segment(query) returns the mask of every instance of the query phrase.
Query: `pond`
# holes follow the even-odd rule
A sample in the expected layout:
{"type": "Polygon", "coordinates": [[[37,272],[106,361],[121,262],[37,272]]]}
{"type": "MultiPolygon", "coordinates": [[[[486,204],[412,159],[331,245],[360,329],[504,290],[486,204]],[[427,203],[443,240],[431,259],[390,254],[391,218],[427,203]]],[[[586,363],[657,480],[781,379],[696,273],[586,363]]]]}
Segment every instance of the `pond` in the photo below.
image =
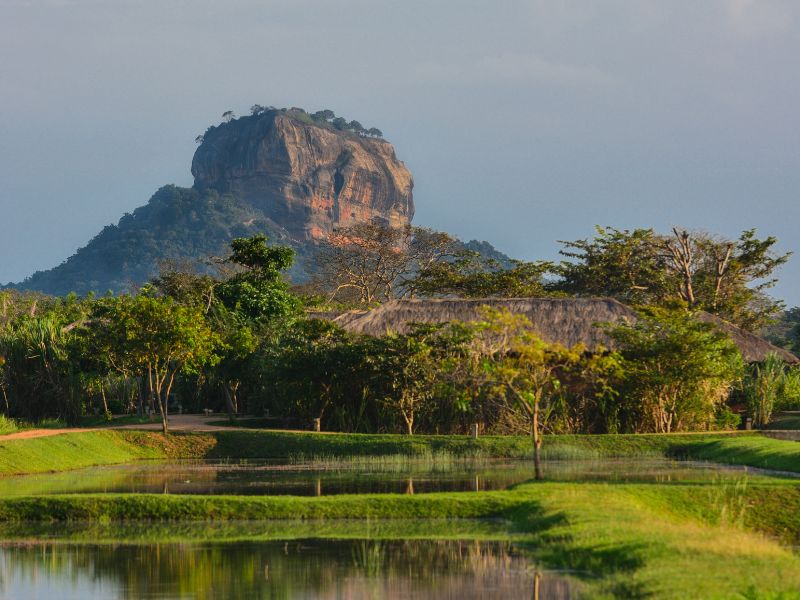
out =
{"type": "Polygon", "coordinates": [[[44,542],[0,545],[0,598],[47,598],[92,600],[125,598],[172,599],[323,599],[364,600],[377,598],[463,600],[486,598],[533,598],[567,600],[576,597],[579,585],[567,577],[553,572],[540,572],[508,542],[448,541],[339,540],[312,538],[260,542],[117,545],[75,544],[44,542]]]}
{"type": "MultiPolygon", "coordinates": [[[[211,495],[216,494],[251,495],[298,495],[302,496],[375,493],[424,493],[446,491],[486,491],[503,489],[533,479],[533,466],[530,461],[444,458],[412,459],[404,457],[388,457],[381,459],[357,459],[346,461],[312,461],[289,464],[264,461],[151,461],[122,465],[96,467],[59,473],[17,476],[0,478],[0,497],[70,493],[149,493],[211,495]]],[[[571,460],[545,460],[544,471],[548,481],[591,481],[659,483],[704,481],[741,477],[745,468],[723,467],[707,463],[678,461],[661,458],[633,459],[571,460]]]]}

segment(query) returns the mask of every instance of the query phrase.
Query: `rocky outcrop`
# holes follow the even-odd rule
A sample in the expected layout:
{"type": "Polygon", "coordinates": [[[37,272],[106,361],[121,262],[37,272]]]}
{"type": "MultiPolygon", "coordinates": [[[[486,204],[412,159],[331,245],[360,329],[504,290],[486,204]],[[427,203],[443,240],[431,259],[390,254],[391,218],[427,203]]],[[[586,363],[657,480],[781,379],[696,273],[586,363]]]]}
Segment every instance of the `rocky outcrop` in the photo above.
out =
{"type": "Polygon", "coordinates": [[[363,136],[363,129],[341,131],[326,119],[320,123],[300,109],[270,110],[208,128],[191,164],[196,184],[191,188],[165,186],[156,192],[147,204],[122,217],[118,224],[107,226],[85,246],[55,268],[35,273],[14,287],[56,294],[116,291],[121,293],[138,287],[156,274],[165,260],[190,262],[199,270],[207,269],[207,257],[226,255],[232,238],[265,233],[272,242],[293,247],[299,258],[290,275],[297,282],[307,277],[304,260],[315,248],[315,241],[326,237],[334,228],[364,221],[376,221],[394,226],[408,225],[413,216],[412,177],[386,140],[363,136]]]}
{"type": "Polygon", "coordinates": [[[193,158],[192,171],[197,189],[213,188],[222,193],[230,192],[285,230],[297,241],[325,238],[334,228],[361,222],[378,222],[393,226],[407,225],[413,217],[412,176],[403,163],[397,159],[393,146],[382,139],[364,137],[351,132],[339,131],[328,125],[313,122],[302,113],[270,111],[259,115],[240,118],[208,129],[193,158]]]}

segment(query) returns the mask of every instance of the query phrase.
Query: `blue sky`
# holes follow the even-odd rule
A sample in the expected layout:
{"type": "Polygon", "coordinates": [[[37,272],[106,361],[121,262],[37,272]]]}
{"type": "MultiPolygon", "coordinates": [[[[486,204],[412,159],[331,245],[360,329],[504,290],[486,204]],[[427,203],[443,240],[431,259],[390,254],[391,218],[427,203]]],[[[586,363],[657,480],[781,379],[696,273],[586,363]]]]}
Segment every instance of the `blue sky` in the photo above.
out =
{"type": "MultiPolygon", "coordinates": [[[[782,250],[800,252],[797,229],[800,218],[800,76],[800,2],[773,0],[612,0],[586,1],[359,0],[1,0],[0,15],[0,281],[19,280],[33,271],[58,264],[107,224],[144,202],[164,183],[189,184],[194,138],[229,109],[242,114],[253,103],[331,110],[382,130],[415,175],[416,223],[491,242],[509,254],[526,259],[557,258],[557,240],[590,236],[595,224],[663,229],[678,225],[734,236],[749,226],[779,238],[782,250]]],[[[782,284],[773,292],[791,305],[800,304],[800,259],[799,255],[781,272],[782,284]]]]}

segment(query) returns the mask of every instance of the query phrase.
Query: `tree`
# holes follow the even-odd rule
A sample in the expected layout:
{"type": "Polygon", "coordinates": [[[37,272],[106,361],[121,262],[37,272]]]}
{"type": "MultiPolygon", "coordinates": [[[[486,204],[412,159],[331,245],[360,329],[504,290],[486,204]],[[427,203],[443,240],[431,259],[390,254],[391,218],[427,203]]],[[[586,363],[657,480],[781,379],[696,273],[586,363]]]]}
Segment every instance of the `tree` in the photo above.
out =
{"type": "Polygon", "coordinates": [[[456,241],[447,234],[423,228],[414,228],[410,226],[393,228],[371,223],[361,223],[334,231],[327,241],[321,244],[314,257],[314,284],[332,299],[343,299],[366,305],[395,298],[413,296],[416,290],[417,274],[430,268],[435,263],[456,255],[459,250],[456,241]]]}
{"type": "Polygon", "coordinates": [[[433,397],[436,383],[437,367],[433,355],[433,349],[428,342],[427,337],[423,332],[415,335],[389,335],[383,341],[383,348],[377,370],[385,384],[383,402],[402,417],[407,435],[413,435],[417,415],[433,397]]]}
{"type": "Polygon", "coordinates": [[[347,120],[341,117],[336,117],[331,119],[331,124],[335,129],[340,130],[346,130],[349,124],[348,124],[347,120]]]}
{"type": "Polygon", "coordinates": [[[92,320],[92,326],[96,347],[104,352],[112,368],[124,375],[134,372],[146,378],[148,388],[159,409],[164,433],[168,433],[168,402],[177,374],[182,371],[192,372],[205,365],[214,365],[218,359],[215,351],[220,342],[219,337],[207,326],[202,311],[177,304],[173,299],[156,297],[146,287],[140,295],[111,298],[99,304],[92,320]]]}
{"type": "Polygon", "coordinates": [[[225,122],[229,122],[235,118],[235,115],[233,111],[228,110],[222,114],[222,118],[225,122]]]}
{"type": "Polygon", "coordinates": [[[198,144],[202,144],[204,141],[204,135],[200,134],[202,135],[198,135],[195,139],[195,142],[198,144]]]}
{"type": "Polygon", "coordinates": [[[381,130],[377,128],[373,127],[371,127],[366,131],[367,135],[372,136],[370,137],[382,138],[383,134],[381,130]]]}
{"type": "Polygon", "coordinates": [[[669,284],[659,260],[660,254],[655,233],[652,229],[619,230],[609,227],[596,227],[596,235],[592,240],[560,241],[564,247],[560,253],[576,262],[563,261],[555,270],[562,279],[554,286],[557,290],[579,296],[614,297],[625,303],[636,305],[645,304],[660,304],[669,297],[669,284]]]}
{"type": "Polygon", "coordinates": [[[170,297],[180,304],[203,310],[207,314],[210,310],[216,298],[215,288],[221,282],[211,275],[198,273],[192,264],[187,261],[165,260],[160,263],[159,274],[151,280],[149,284],[155,292],[161,295],[170,297]]]}
{"type": "Polygon", "coordinates": [[[288,290],[282,271],[292,264],[293,252],[289,247],[268,247],[266,236],[259,235],[249,238],[236,238],[231,243],[231,256],[223,261],[218,261],[220,267],[232,272],[226,281],[204,274],[197,274],[189,263],[178,261],[163,261],[160,275],[151,281],[153,289],[183,305],[203,313],[208,325],[221,340],[218,347],[219,361],[204,374],[206,382],[222,389],[227,410],[232,419],[240,412],[239,391],[245,370],[258,346],[260,336],[277,325],[284,325],[295,316],[299,307],[299,301],[288,290]]]}
{"type": "Polygon", "coordinates": [[[56,314],[51,313],[40,316],[24,316],[0,332],[0,386],[2,390],[6,414],[23,418],[36,422],[46,417],[62,418],[72,424],[77,422],[81,412],[81,400],[78,380],[71,351],[75,335],[74,330],[65,328],[63,320],[56,314]]]}
{"type": "Polygon", "coordinates": [[[348,401],[364,394],[363,389],[371,384],[375,372],[371,364],[372,350],[377,340],[352,336],[336,325],[327,321],[314,319],[296,321],[279,339],[264,346],[258,356],[263,379],[271,391],[271,400],[278,402],[273,407],[307,420],[318,419],[322,423],[330,406],[340,411],[346,411],[348,401]]]}
{"type": "Polygon", "coordinates": [[[316,121],[331,121],[336,117],[335,113],[331,110],[327,109],[323,109],[312,114],[312,118],[316,121]]]}
{"type": "Polygon", "coordinates": [[[523,315],[517,315],[510,312],[485,309],[485,320],[473,325],[475,333],[473,346],[481,359],[480,364],[486,375],[483,385],[489,387],[491,394],[503,402],[514,406],[523,411],[528,420],[534,448],[536,479],[543,479],[541,459],[542,435],[542,422],[546,421],[562,385],[557,375],[579,361],[585,349],[581,346],[568,349],[560,345],[547,343],[532,332],[530,321],[523,315]]]}
{"type": "Polygon", "coordinates": [[[288,285],[283,276],[283,271],[290,267],[294,259],[294,251],[288,247],[268,245],[266,236],[260,234],[249,238],[236,238],[231,242],[232,254],[225,262],[234,266],[239,271],[229,279],[217,286],[217,294],[226,307],[257,323],[264,325],[274,320],[292,317],[299,309],[299,300],[289,292],[288,285]]]}
{"type": "Polygon", "coordinates": [[[653,308],[642,312],[636,324],[621,324],[607,327],[608,332],[618,345],[624,373],[624,395],[637,406],[630,418],[633,431],[652,431],[663,433],[692,429],[710,422],[742,375],[744,363],[735,344],[713,324],[700,321],[686,311],[653,308]]]}
{"type": "Polygon", "coordinates": [[[545,288],[544,275],[553,269],[552,264],[544,261],[533,262],[513,261],[509,269],[492,259],[484,259],[478,252],[464,251],[451,260],[437,260],[426,266],[417,273],[413,281],[413,286],[417,294],[424,296],[453,296],[471,298],[500,297],[512,298],[517,297],[542,297],[553,294],[545,288]]]}
{"type": "Polygon", "coordinates": [[[705,310],[748,330],[758,330],[770,321],[782,307],[781,303],[767,296],[765,291],[775,284],[774,272],[789,259],[789,254],[776,254],[773,247],[778,241],[773,237],[758,239],[754,230],[745,230],[736,241],[700,232],[693,232],[675,227],[669,235],[659,235],[650,229],[622,231],[611,228],[598,228],[595,239],[563,243],[561,254],[577,262],[563,261],[556,270],[563,277],[553,288],[571,294],[583,296],[611,296],[629,304],[667,307],[682,306],[689,310],[705,310]]]}

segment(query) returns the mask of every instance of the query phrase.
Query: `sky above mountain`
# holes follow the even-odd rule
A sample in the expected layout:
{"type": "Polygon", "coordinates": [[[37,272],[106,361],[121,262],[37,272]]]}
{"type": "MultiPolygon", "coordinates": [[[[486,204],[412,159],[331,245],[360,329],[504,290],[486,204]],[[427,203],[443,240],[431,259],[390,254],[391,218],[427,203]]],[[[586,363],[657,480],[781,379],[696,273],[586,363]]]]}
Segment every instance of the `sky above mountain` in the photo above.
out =
{"type": "Polygon", "coordinates": [[[0,282],[17,280],[63,261],[105,225],[145,202],[159,186],[169,183],[191,185],[190,164],[196,137],[228,109],[243,115],[252,104],[333,109],[339,115],[381,128],[415,176],[416,223],[491,242],[504,251],[521,259],[557,259],[558,240],[590,237],[596,224],[621,228],[686,226],[736,237],[746,227],[779,237],[781,250],[799,253],[782,272],[776,296],[800,305],[800,117],[800,82],[796,65],[800,50],[800,3],[793,0],[706,0],[699,2],[633,0],[580,1],[538,0],[385,0],[1,0],[0,17],[0,282]]]}

